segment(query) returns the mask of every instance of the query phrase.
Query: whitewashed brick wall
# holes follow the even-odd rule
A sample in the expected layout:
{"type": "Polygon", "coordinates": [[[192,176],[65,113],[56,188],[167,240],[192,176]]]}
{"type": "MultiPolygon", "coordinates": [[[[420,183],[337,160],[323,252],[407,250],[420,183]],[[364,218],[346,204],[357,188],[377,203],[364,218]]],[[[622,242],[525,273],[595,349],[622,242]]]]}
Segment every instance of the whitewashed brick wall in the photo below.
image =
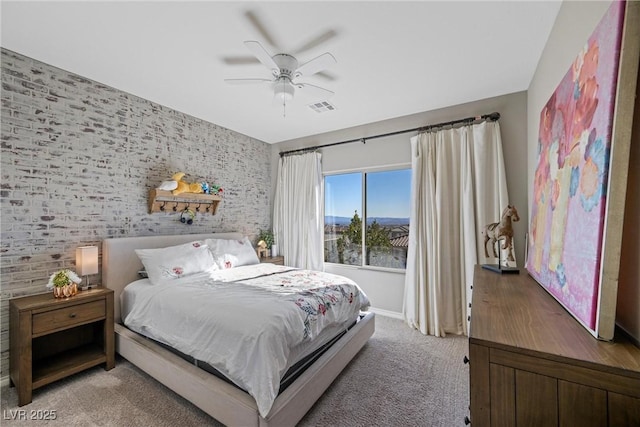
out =
{"type": "MultiPolygon", "coordinates": [[[[42,292],[51,273],[61,268],[74,268],[76,246],[101,244],[102,239],[117,236],[240,231],[253,238],[261,228],[270,228],[271,168],[268,144],[10,51],[1,49],[1,72],[2,82],[0,200],[1,212],[0,319],[1,375],[4,379],[9,373],[9,327],[8,298],[42,292]],[[179,222],[179,213],[147,213],[147,192],[178,171],[186,172],[188,181],[205,180],[222,186],[225,191],[216,215],[198,215],[191,227],[179,222]]],[[[100,275],[91,277],[93,284],[100,281],[100,275]]]]}

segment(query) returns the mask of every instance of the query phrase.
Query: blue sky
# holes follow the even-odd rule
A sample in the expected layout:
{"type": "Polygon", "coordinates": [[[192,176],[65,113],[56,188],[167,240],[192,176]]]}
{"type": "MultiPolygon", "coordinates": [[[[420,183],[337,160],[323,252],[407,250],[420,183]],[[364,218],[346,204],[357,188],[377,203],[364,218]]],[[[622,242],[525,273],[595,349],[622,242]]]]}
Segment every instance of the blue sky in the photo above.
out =
{"type": "MultiPolygon", "coordinates": [[[[410,192],[411,172],[410,168],[401,170],[367,173],[367,191],[368,217],[393,217],[400,218],[409,217],[410,205],[410,192]]],[[[356,209],[362,217],[362,185],[363,173],[354,173],[335,175],[326,175],[325,180],[325,215],[332,216],[352,217],[356,209]]]]}

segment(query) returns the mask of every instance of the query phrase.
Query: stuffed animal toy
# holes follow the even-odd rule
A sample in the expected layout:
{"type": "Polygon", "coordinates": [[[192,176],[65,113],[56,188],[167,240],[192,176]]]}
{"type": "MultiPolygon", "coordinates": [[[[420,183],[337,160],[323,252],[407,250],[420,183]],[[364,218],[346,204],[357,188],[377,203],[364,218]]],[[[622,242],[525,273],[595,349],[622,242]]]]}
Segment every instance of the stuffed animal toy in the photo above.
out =
{"type": "Polygon", "coordinates": [[[203,193],[203,189],[201,185],[201,183],[193,182],[195,183],[189,183],[189,191],[187,192],[194,193],[203,193]]]}
{"type": "Polygon", "coordinates": [[[172,191],[172,194],[175,195],[191,192],[190,189],[189,183],[186,183],[188,182],[182,180],[185,174],[183,172],[179,172],[174,174],[172,178],[177,184],[176,188],[172,191]]]}
{"type": "Polygon", "coordinates": [[[178,185],[177,181],[173,180],[169,180],[167,181],[163,181],[158,188],[160,190],[170,191],[175,190],[178,186],[178,185]]]}
{"type": "Polygon", "coordinates": [[[205,194],[210,194],[210,188],[208,183],[203,181],[202,183],[201,181],[202,192],[205,194]]]}
{"type": "Polygon", "coordinates": [[[221,186],[214,185],[210,185],[209,190],[209,194],[222,196],[223,188],[219,187],[221,186]]]}
{"type": "MultiPolygon", "coordinates": [[[[157,189],[171,191],[173,195],[178,195],[184,193],[201,193],[205,192],[203,184],[207,184],[203,182],[199,182],[189,183],[183,180],[185,173],[179,172],[173,175],[171,180],[167,181],[163,181],[157,189]]],[[[208,190],[208,183],[207,188],[208,190]]]]}

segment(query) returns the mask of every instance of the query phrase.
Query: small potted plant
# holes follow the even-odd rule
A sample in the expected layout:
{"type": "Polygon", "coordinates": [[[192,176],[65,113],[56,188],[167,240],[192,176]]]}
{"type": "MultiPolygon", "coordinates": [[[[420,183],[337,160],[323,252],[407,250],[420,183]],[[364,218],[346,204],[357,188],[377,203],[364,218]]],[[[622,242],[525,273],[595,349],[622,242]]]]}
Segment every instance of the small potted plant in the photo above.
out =
{"type": "Polygon", "coordinates": [[[270,250],[274,242],[274,238],[273,234],[271,230],[260,230],[260,232],[258,236],[258,241],[264,241],[266,244],[266,248],[270,250]]]}
{"type": "Polygon", "coordinates": [[[260,230],[258,238],[258,242],[263,242],[266,244],[267,256],[275,256],[278,254],[276,253],[277,247],[275,241],[273,232],[270,230],[260,230]]]}
{"type": "Polygon", "coordinates": [[[54,297],[58,298],[69,297],[76,295],[78,291],[77,285],[81,283],[81,280],[76,273],[67,269],[63,269],[51,275],[46,288],[53,290],[54,297]]]}

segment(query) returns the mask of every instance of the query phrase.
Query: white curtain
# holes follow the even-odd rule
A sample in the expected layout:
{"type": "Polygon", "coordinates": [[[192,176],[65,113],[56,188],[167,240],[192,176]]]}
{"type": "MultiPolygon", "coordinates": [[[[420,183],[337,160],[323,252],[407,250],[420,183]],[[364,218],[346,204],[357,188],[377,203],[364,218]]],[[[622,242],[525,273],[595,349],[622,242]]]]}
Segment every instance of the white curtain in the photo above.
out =
{"type": "Polygon", "coordinates": [[[480,234],[485,224],[498,221],[503,210],[508,204],[508,197],[499,124],[495,122],[484,122],[459,128],[420,134],[411,139],[412,163],[412,198],[408,255],[406,271],[403,314],[407,323],[425,334],[443,336],[447,333],[467,334],[467,303],[470,299],[469,286],[472,282],[474,266],[478,263],[484,263],[483,239],[480,234]]]}
{"type": "Polygon", "coordinates": [[[316,270],[323,270],[323,217],[324,213],[323,202],[323,184],[321,164],[321,154],[317,152],[308,153],[281,157],[279,161],[274,206],[273,224],[274,238],[288,266],[316,270]]]}

